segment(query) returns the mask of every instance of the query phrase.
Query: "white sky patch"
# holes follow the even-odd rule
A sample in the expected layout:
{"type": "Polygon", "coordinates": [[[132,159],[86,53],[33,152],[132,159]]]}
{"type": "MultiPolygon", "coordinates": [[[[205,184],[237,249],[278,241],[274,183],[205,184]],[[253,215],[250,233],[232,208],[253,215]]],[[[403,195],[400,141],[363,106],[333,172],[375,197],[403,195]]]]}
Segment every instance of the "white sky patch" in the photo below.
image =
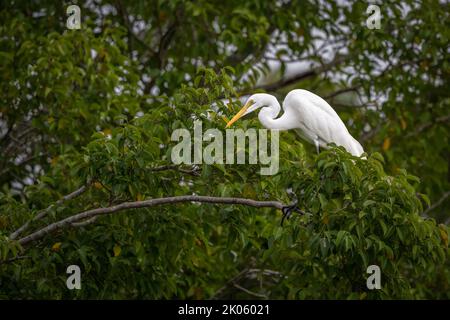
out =
{"type": "Polygon", "coordinates": [[[91,49],[90,52],[91,54],[91,58],[94,59],[98,56],[96,55],[98,55],[96,50],[95,49],[91,49]]]}
{"type": "Polygon", "coordinates": [[[46,8],[42,8],[40,11],[34,12],[32,13],[32,17],[34,18],[38,18],[43,17],[47,15],[47,11],[46,8]]]}

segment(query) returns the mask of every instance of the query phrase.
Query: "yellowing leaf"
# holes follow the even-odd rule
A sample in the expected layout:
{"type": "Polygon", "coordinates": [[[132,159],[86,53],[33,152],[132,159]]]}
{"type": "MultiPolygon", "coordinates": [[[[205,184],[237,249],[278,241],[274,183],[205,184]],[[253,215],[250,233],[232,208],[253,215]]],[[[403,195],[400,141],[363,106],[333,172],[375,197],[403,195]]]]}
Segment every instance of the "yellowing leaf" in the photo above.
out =
{"type": "Polygon", "coordinates": [[[407,125],[406,121],[402,118],[400,120],[402,130],[406,129],[407,125]]]}
{"type": "Polygon", "coordinates": [[[138,193],[136,196],[136,200],[138,201],[142,201],[144,197],[143,198],[142,194],[138,193]]]}
{"type": "Polygon", "coordinates": [[[99,182],[95,182],[94,185],[95,188],[98,189],[102,189],[103,187],[101,183],[99,182]]]}
{"type": "Polygon", "coordinates": [[[111,129],[104,129],[103,131],[104,135],[107,135],[105,136],[110,135],[111,135],[112,132],[111,129]]]}
{"type": "Polygon", "coordinates": [[[222,115],[222,119],[227,123],[229,122],[229,120],[226,116],[222,115]]]}
{"type": "Polygon", "coordinates": [[[256,198],[257,196],[255,192],[254,188],[253,188],[247,184],[245,184],[243,190],[243,196],[245,197],[252,198],[256,198]]]}
{"type": "Polygon", "coordinates": [[[196,245],[201,247],[202,245],[203,247],[203,244],[201,240],[197,238],[195,240],[196,245]]]}
{"type": "Polygon", "coordinates": [[[427,69],[429,65],[428,62],[424,61],[420,62],[420,65],[422,69],[427,69]]]}
{"type": "Polygon", "coordinates": [[[119,245],[115,245],[113,249],[114,257],[116,257],[120,255],[121,251],[121,247],[119,245]]]}
{"type": "Polygon", "coordinates": [[[9,223],[8,222],[7,218],[4,216],[0,216],[0,229],[7,227],[9,223]]]}
{"type": "Polygon", "coordinates": [[[52,251],[56,252],[60,250],[61,246],[62,243],[60,242],[55,243],[52,247],[52,251]]]}
{"type": "Polygon", "coordinates": [[[385,151],[389,150],[390,146],[391,146],[391,142],[390,138],[386,138],[383,143],[382,147],[383,151],[385,151]]]}
{"type": "Polygon", "coordinates": [[[447,228],[443,225],[439,225],[439,228],[440,236],[445,245],[448,246],[448,235],[446,230],[444,229],[447,228]]]}

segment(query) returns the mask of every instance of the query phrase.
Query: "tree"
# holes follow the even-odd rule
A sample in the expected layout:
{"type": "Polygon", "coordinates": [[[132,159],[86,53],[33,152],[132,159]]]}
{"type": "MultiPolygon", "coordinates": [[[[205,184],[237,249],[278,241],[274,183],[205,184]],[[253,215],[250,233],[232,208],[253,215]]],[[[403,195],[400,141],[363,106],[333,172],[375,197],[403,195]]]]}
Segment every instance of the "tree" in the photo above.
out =
{"type": "MultiPolygon", "coordinates": [[[[120,0],[110,3],[99,1],[80,4],[82,19],[81,30],[66,29],[66,8],[73,3],[46,1],[24,5],[6,1],[1,4],[0,51],[1,102],[0,111],[0,297],[7,298],[354,298],[449,298],[448,220],[450,180],[448,92],[448,5],[435,1],[382,2],[381,29],[368,29],[365,3],[339,5],[331,1],[207,1],[154,1],[130,4],[120,0]],[[171,162],[172,132],[179,128],[193,129],[194,119],[203,120],[203,130],[226,127],[222,117],[231,117],[240,106],[238,96],[257,91],[273,93],[281,99],[293,88],[305,88],[325,97],[338,112],[355,138],[359,138],[368,154],[366,160],[355,158],[337,146],[316,155],[313,147],[299,141],[293,132],[280,133],[280,171],[274,176],[261,176],[257,165],[175,165],[171,162]],[[82,273],[82,290],[66,289],[67,266],[79,265],[82,273]],[[382,290],[366,289],[367,266],[378,265],[382,273],[382,290]],[[294,202],[300,211],[280,226],[281,212],[294,202]]],[[[261,126],[254,118],[239,123],[244,128],[261,126]]]]}

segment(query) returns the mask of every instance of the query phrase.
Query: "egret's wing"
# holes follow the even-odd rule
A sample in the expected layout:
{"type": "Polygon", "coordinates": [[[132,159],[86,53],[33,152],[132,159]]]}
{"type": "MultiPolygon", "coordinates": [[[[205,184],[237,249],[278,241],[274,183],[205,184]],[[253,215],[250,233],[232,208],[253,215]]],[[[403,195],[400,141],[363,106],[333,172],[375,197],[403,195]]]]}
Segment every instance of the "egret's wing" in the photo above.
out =
{"type": "Polygon", "coordinates": [[[346,127],[338,115],[328,103],[320,97],[306,90],[297,89],[292,91],[287,95],[283,105],[284,110],[290,121],[296,121],[298,130],[300,128],[300,136],[310,142],[318,140],[321,147],[326,148],[328,143],[334,143],[339,146],[343,146],[348,152],[358,156],[363,152],[361,145],[351,136],[346,127]]]}
{"type": "Polygon", "coordinates": [[[314,143],[313,142],[312,138],[304,133],[305,132],[300,129],[296,128],[294,130],[298,136],[304,140],[305,140],[310,143],[314,143]]]}
{"type": "Polygon", "coordinates": [[[334,143],[339,146],[343,146],[347,151],[354,155],[359,156],[364,152],[362,147],[358,141],[352,137],[343,123],[340,119],[338,120],[321,109],[311,108],[303,112],[304,119],[299,122],[301,123],[300,130],[300,135],[309,142],[312,142],[317,139],[321,148],[327,148],[327,144],[334,143]]]}
{"type": "Polygon", "coordinates": [[[359,141],[352,137],[354,145],[354,147],[356,151],[356,155],[359,156],[363,153],[364,153],[364,150],[362,146],[359,142],[359,141]]]}
{"type": "Polygon", "coordinates": [[[335,119],[339,119],[340,122],[341,120],[340,118],[334,109],[328,104],[329,103],[319,96],[309,91],[302,89],[298,89],[291,91],[292,93],[297,94],[302,98],[300,99],[306,99],[315,107],[323,111],[333,118],[335,119]]]}

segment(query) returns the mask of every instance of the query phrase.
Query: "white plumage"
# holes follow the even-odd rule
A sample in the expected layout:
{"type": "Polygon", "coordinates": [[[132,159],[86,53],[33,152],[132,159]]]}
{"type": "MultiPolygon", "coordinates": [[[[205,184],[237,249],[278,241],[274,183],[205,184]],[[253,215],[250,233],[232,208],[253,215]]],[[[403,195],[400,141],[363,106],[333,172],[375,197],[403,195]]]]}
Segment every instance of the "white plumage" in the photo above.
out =
{"type": "Polygon", "coordinates": [[[319,147],[326,148],[328,143],[334,143],[339,146],[342,146],[351,154],[359,157],[364,151],[360,143],[351,136],[343,122],[335,111],[325,100],[311,92],[301,89],[296,89],[288,93],[283,103],[283,108],[284,112],[281,117],[277,118],[281,109],[280,105],[274,96],[267,94],[255,94],[250,96],[243,108],[227,123],[227,127],[231,126],[233,123],[243,116],[256,110],[262,108],[258,115],[259,120],[264,127],[268,129],[273,129],[286,130],[295,129],[303,139],[315,145],[319,152],[319,147]]]}

